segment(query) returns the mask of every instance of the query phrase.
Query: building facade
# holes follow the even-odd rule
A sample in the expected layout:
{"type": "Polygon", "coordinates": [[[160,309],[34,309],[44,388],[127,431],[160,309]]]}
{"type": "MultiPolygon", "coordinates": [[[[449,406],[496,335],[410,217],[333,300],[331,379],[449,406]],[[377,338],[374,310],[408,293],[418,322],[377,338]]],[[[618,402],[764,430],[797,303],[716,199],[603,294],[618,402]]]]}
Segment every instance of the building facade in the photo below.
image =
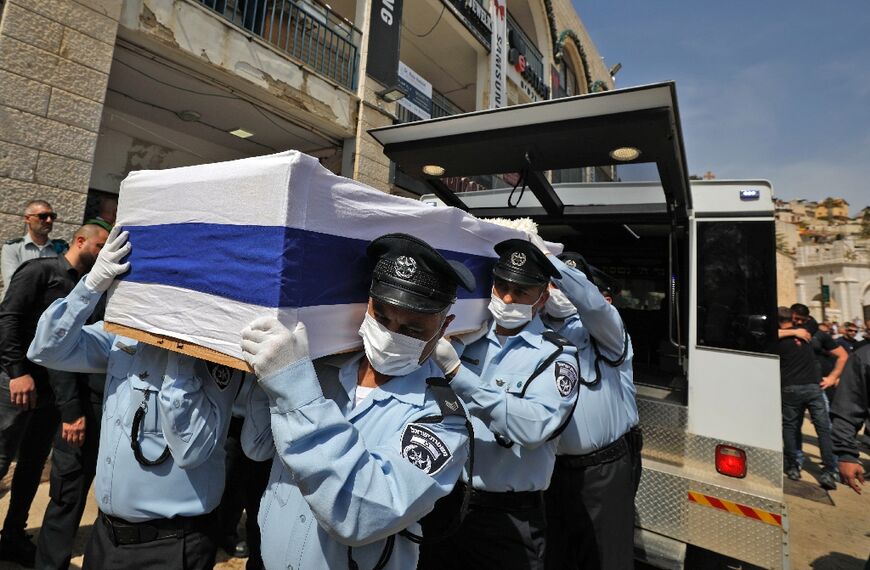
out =
{"type": "MultiPolygon", "coordinates": [[[[492,107],[491,78],[497,68],[507,75],[501,105],[510,105],[613,88],[611,76],[569,0],[479,0],[330,0],[328,5],[317,0],[0,0],[0,237],[7,239],[22,234],[21,212],[30,199],[47,199],[60,214],[53,237],[67,237],[92,211],[101,195],[118,193],[121,182],[131,170],[158,169],[243,158],[293,149],[318,157],[327,168],[387,192],[406,193],[414,190],[388,160],[366,130],[399,122],[484,109],[492,107]],[[493,65],[493,40],[504,41],[504,66],[493,65]],[[408,96],[396,103],[390,93],[398,85],[408,96]]],[[[577,173],[585,178],[608,175],[604,171],[577,173]]]]}

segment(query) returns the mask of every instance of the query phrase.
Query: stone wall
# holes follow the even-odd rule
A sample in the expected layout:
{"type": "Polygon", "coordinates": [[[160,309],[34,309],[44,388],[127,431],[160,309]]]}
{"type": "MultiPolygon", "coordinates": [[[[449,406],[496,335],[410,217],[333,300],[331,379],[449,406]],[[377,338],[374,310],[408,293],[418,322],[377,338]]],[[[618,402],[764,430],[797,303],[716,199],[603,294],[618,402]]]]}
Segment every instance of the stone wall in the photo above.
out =
{"type": "Polygon", "coordinates": [[[24,232],[21,216],[25,203],[33,199],[46,199],[60,215],[52,237],[69,238],[83,218],[91,168],[120,13],[122,0],[7,0],[0,22],[0,238],[18,237],[24,232]]]}

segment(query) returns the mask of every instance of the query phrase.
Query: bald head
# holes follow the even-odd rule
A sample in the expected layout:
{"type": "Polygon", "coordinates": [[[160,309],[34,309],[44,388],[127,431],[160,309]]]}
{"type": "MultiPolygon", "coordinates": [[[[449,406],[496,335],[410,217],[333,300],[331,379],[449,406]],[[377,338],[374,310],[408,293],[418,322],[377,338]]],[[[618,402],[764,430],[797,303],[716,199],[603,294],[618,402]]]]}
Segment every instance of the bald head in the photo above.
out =
{"type": "Polygon", "coordinates": [[[96,224],[92,224],[88,223],[80,227],[73,235],[73,241],[82,236],[86,240],[88,239],[98,237],[102,235],[104,241],[108,234],[104,228],[96,224]]]}
{"type": "Polygon", "coordinates": [[[65,254],[68,261],[80,274],[84,274],[91,269],[100,251],[108,238],[108,231],[99,225],[87,223],[79,228],[74,234],[69,250],[65,254]]]}

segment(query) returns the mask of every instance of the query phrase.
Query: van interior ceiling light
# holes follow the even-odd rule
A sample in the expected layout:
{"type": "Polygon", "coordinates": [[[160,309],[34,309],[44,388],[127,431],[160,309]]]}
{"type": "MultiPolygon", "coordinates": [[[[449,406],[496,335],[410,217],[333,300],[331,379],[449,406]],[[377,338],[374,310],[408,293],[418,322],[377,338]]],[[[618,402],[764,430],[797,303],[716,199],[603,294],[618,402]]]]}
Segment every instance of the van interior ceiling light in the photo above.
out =
{"type": "Polygon", "coordinates": [[[407,92],[401,87],[397,85],[395,85],[386,88],[376,93],[377,97],[387,102],[394,102],[399,100],[407,96],[407,92]]]}
{"type": "Polygon", "coordinates": [[[250,137],[254,135],[254,133],[245,130],[241,128],[237,128],[237,129],[229,131],[229,133],[237,137],[245,139],[250,137]]]}
{"type": "Polygon", "coordinates": [[[640,150],[634,147],[620,147],[613,150],[609,153],[611,158],[618,161],[631,161],[637,159],[641,154],[640,150]]]}
{"type": "Polygon", "coordinates": [[[428,164],[430,165],[424,165],[422,168],[423,173],[430,176],[438,177],[442,177],[445,172],[445,168],[439,165],[428,164]]]}

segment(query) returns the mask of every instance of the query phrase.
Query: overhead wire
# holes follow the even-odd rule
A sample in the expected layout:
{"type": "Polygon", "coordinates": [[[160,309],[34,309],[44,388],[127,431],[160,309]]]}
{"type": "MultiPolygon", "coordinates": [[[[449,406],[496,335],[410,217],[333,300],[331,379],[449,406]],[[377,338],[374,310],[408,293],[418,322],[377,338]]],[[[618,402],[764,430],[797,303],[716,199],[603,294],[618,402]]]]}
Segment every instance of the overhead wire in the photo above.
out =
{"type": "Polygon", "coordinates": [[[418,38],[424,38],[431,34],[439,24],[443,17],[447,5],[442,3],[441,11],[438,17],[435,22],[428,31],[422,34],[419,34],[410,29],[403,21],[402,27],[406,29],[410,33],[418,38]]]}

